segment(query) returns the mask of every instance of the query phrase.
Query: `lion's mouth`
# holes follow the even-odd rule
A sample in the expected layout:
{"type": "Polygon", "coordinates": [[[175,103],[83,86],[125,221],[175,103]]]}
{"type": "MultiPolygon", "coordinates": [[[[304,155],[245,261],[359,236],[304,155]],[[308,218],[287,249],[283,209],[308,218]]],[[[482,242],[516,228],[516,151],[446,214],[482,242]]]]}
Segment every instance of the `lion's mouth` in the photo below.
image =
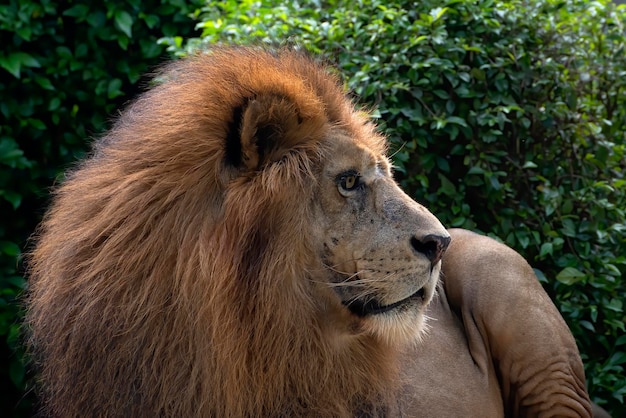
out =
{"type": "Polygon", "coordinates": [[[350,311],[359,316],[362,317],[369,315],[373,315],[385,313],[405,305],[413,300],[420,299],[423,301],[425,297],[425,291],[423,287],[416,292],[406,298],[388,305],[381,305],[380,302],[374,299],[370,299],[365,301],[360,299],[354,299],[342,302],[350,311]]]}

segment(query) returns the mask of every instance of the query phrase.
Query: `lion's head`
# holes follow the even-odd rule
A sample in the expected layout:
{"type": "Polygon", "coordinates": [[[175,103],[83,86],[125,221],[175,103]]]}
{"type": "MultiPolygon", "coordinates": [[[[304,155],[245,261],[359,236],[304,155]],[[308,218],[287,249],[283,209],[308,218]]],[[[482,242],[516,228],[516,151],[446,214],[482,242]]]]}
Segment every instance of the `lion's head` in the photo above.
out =
{"type": "MultiPolygon", "coordinates": [[[[393,180],[387,158],[380,138],[372,132],[344,132],[341,128],[330,131],[323,146],[328,149],[317,174],[317,187],[314,193],[311,238],[324,265],[323,273],[318,278],[314,275],[321,288],[311,290],[326,298],[331,306],[338,300],[343,306],[336,310],[345,311],[345,306],[352,314],[347,317],[354,329],[397,343],[415,338],[422,331],[422,311],[433,296],[439,273],[441,256],[449,241],[449,236],[434,216],[423,207],[406,196],[393,180]]],[[[344,315],[332,314],[330,319],[344,315]]]]}
{"type": "Polygon", "coordinates": [[[433,296],[449,235],[433,215],[402,192],[392,178],[384,141],[364,115],[355,110],[335,78],[305,55],[291,50],[267,51],[251,48],[220,49],[171,64],[159,76],[161,83],[134,102],[57,191],[32,255],[28,318],[32,348],[41,373],[45,409],[52,415],[183,416],[353,415],[359,410],[384,411],[391,399],[396,368],[394,349],[415,340],[422,329],[422,311],[433,296]]]}

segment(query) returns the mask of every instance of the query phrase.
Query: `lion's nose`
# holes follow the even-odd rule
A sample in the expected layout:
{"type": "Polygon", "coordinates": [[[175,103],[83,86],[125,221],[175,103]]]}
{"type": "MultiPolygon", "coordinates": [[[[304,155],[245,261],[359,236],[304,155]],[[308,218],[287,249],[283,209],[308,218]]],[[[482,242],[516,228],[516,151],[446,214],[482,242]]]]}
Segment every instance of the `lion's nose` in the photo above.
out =
{"type": "Polygon", "coordinates": [[[414,236],[411,239],[411,245],[415,251],[424,255],[430,260],[432,265],[434,265],[440,261],[449,244],[451,239],[449,235],[445,236],[430,234],[419,239],[414,236]]]}

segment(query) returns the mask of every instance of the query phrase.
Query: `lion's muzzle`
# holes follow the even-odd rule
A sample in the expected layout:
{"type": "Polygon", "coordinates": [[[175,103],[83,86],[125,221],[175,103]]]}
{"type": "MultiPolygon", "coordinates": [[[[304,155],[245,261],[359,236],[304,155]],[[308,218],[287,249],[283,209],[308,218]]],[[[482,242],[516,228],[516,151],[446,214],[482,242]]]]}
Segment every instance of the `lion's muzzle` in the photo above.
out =
{"type": "Polygon", "coordinates": [[[424,255],[430,260],[432,266],[439,262],[450,243],[451,239],[449,235],[444,236],[431,234],[419,239],[414,236],[410,239],[412,247],[415,251],[424,255]]]}

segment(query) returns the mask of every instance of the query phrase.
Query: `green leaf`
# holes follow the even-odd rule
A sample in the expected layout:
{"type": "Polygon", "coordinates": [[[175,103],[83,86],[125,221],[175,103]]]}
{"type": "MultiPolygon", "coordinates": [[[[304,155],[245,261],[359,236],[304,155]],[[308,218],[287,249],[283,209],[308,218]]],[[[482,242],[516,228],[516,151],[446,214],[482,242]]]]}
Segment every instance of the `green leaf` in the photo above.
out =
{"type": "Polygon", "coordinates": [[[446,91],[439,89],[438,90],[434,90],[433,93],[434,94],[438,97],[442,99],[447,99],[449,98],[449,94],[446,91]]]}
{"type": "Polygon", "coordinates": [[[609,360],[609,364],[613,365],[617,365],[626,364],[626,352],[616,352],[609,360]]]}
{"type": "Polygon", "coordinates": [[[539,256],[542,257],[546,256],[547,255],[552,255],[553,253],[553,244],[549,242],[546,242],[541,245],[540,253],[539,256]]]}
{"type": "Polygon", "coordinates": [[[568,218],[562,220],[563,227],[561,230],[564,235],[571,237],[575,237],[577,232],[577,228],[572,219],[568,218]]]}
{"type": "Polygon", "coordinates": [[[131,15],[127,12],[123,10],[119,10],[115,12],[115,26],[125,34],[128,38],[132,38],[132,33],[133,19],[131,15]]]}
{"type": "Polygon", "coordinates": [[[460,79],[467,83],[469,83],[471,79],[471,77],[469,73],[465,72],[459,72],[457,75],[460,79]]]}
{"type": "Polygon", "coordinates": [[[9,376],[13,384],[19,387],[23,384],[24,379],[25,375],[25,368],[23,364],[19,361],[14,359],[10,362],[9,369],[9,376]]]}
{"type": "Polygon", "coordinates": [[[567,285],[572,285],[580,280],[585,277],[585,274],[577,269],[572,267],[566,267],[557,274],[556,279],[560,282],[567,285]]]}
{"type": "Polygon", "coordinates": [[[22,52],[18,52],[18,53],[11,54],[14,55],[18,56],[20,61],[21,61],[22,66],[32,67],[36,68],[40,68],[41,66],[40,62],[30,54],[22,52]]]}
{"type": "Polygon", "coordinates": [[[469,127],[464,119],[461,118],[456,116],[449,116],[451,117],[447,117],[446,120],[448,123],[452,123],[457,124],[464,127],[469,127]]]}
{"type": "Polygon", "coordinates": [[[57,110],[60,106],[61,105],[61,101],[59,97],[53,97],[50,101],[48,105],[48,111],[53,111],[57,110]]]}
{"type": "Polygon", "coordinates": [[[35,80],[43,89],[48,90],[54,90],[54,87],[51,82],[49,78],[42,77],[38,76],[39,77],[35,77],[35,80]]]}
{"type": "Polygon", "coordinates": [[[76,4],[63,12],[63,15],[72,17],[83,18],[81,19],[76,19],[79,21],[83,21],[81,20],[85,19],[88,14],[89,10],[89,6],[85,4],[76,4]]]}
{"type": "Polygon", "coordinates": [[[19,256],[21,252],[19,246],[13,242],[7,241],[0,241],[0,253],[2,253],[11,257],[15,257],[19,256]]]}
{"type": "Polygon", "coordinates": [[[126,51],[128,48],[129,43],[130,39],[126,36],[120,36],[117,38],[118,44],[122,50],[126,51]]]}
{"type": "Polygon", "coordinates": [[[545,275],[541,270],[534,268],[533,269],[533,270],[535,274],[539,281],[540,282],[545,284],[549,283],[549,282],[545,275]]]}
{"type": "Polygon", "coordinates": [[[626,335],[621,335],[623,336],[618,337],[615,342],[615,346],[626,345],[626,335]]]}
{"type": "Polygon", "coordinates": [[[449,196],[453,196],[457,193],[454,184],[445,176],[439,172],[438,176],[441,183],[441,185],[440,189],[443,194],[449,196]]]}
{"type": "Polygon", "coordinates": [[[59,57],[64,59],[71,60],[73,57],[72,52],[67,46],[61,45],[54,49],[59,56],[59,57]]]}
{"type": "Polygon", "coordinates": [[[105,13],[103,13],[99,11],[89,13],[86,19],[87,23],[94,28],[101,28],[105,26],[107,19],[105,13]]]}
{"type": "Polygon", "coordinates": [[[160,21],[159,17],[156,15],[151,15],[145,15],[143,18],[147,26],[152,29],[158,25],[160,21]]]}
{"type": "Polygon", "coordinates": [[[45,130],[46,128],[46,126],[44,122],[39,119],[31,118],[29,118],[28,121],[29,125],[39,130],[45,130]]]}
{"type": "Polygon", "coordinates": [[[479,81],[485,81],[486,79],[486,75],[484,70],[476,68],[472,68],[470,72],[470,73],[473,77],[479,81]]]}
{"type": "Polygon", "coordinates": [[[531,126],[531,122],[528,118],[524,117],[520,119],[520,121],[521,125],[526,129],[527,129],[531,126]]]}
{"type": "Polygon", "coordinates": [[[26,41],[30,41],[32,36],[32,28],[27,26],[23,27],[16,30],[16,34],[26,41]]]}
{"type": "Polygon", "coordinates": [[[26,280],[21,276],[10,276],[5,278],[1,280],[0,279],[0,283],[3,281],[8,284],[12,287],[16,289],[25,289],[26,287],[26,280]]]}
{"type": "Polygon", "coordinates": [[[21,204],[22,200],[22,196],[19,194],[13,191],[7,190],[0,190],[0,197],[1,197],[6,201],[10,203],[14,210],[17,210],[18,208],[21,204]]]}
{"type": "Polygon", "coordinates": [[[29,54],[22,52],[15,52],[8,55],[9,56],[0,55],[0,66],[6,70],[10,73],[15,77],[19,79],[20,77],[20,71],[22,67],[40,67],[39,61],[29,54]]]}
{"type": "Polygon", "coordinates": [[[436,8],[431,10],[430,15],[432,18],[432,22],[434,22],[440,19],[448,10],[447,6],[443,8],[436,8]]]}
{"type": "Polygon", "coordinates": [[[122,91],[120,89],[122,85],[122,81],[120,79],[116,78],[111,80],[108,84],[107,91],[107,97],[110,98],[114,98],[123,95],[122,91]]]}
{"type": "Polygon", "coordinates": [[[484,174],[485,172],[486,171],[482,168],[478,166],[471,166],[468,171],[467,173],[468,175],[475,174],[484,174]]]}
{"type": "Polygon", "coordinates": [[[582,320],[578,322],[581,326],[589,330],[590,331],[595,332],[595,328],[593,324],[588,321],[584,320],[582,320]]]}
{"type": "Polygon", "coordinates": [[[616,312],[622,312],[623,310],[623,302],[620,300],[616,298],[612,298],[610,302],[605,306],[606,308],[616,312]]]}

